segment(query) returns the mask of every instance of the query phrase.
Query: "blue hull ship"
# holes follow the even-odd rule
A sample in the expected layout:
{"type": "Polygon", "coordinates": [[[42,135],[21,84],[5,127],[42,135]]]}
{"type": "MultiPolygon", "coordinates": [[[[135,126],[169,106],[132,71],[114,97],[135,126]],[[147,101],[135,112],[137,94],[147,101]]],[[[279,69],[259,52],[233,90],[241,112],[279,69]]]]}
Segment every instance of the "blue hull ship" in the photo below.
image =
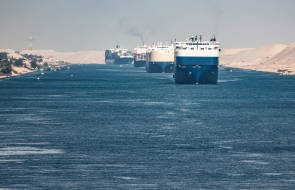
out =
{"type": "Polygon", "coordinates": [[[134,61],[134,67],[144,67],[146,65],[146,61],[134,61]]]}
{"type": "Polygon", "coordinates": [[[105,63],[108,64],[119,64],[117,65],[126,64],[132,64],[134,60],[134,58],[131,52],[126,49],[122,49],[117,45],[115,49],[109,49],[105,50],[105,63]]]}
{"type": "Polygon", "coordinates": [[[146,67],[146,71],[150,73],[172,73],[174,68],[174,62],[147,62],[146,67]]]}
{"type": "Polygon", "coordinates": [[[120,64],[118,65],[125,64],[132,64],[133,60],[133,57],[116,57],[114,63],[115,64],[120,64]]]}
{"type": "Polygon", "coordinates": [[[190,42],[176,42],[175,51],[175,58],[174,75],[175,83],[180,84],[217,84],[218,78],[219,50],[220,52],[219,44],[214,37],[209,41],[202,42],[200,35],[199,41],[197,36],[190,38],[190,42]]]}
{"type": "Polygon", "coordinates": [[[218,79],[218,68],[219,58],[217,57],[193,57],[184,59],[183,57],[176,57],[175,62],[175,68],[174,72],[175,82],[181,84],[186,84],[184,83],[191,84],[195,83],[204,84],[216,84],[218,79]]]}

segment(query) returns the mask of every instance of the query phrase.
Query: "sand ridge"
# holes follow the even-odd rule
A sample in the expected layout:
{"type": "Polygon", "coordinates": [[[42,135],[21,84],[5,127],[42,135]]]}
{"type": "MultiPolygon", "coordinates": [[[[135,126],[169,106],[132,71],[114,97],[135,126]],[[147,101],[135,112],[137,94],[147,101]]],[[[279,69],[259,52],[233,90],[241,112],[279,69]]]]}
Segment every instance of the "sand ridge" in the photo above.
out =
{"type": "Polygon", "coordinates": [[[295,43],[289,45],[279,44],[274,44],[257,48],[239,49],[226,49],[222,50],[220,57],[220,64],[227,67],[246,69],[259,71],[280,73],[281,74],[290,74],[295,75],[295,43]]]}
{"type": "MultiPolygon", "coordinates": [[[[220,65],[227,67],[238,68],[243,69],[277,73],[289,75],[295,75],[295,43],[287,45],[283,44],[275,44],[254,48],[225,49],[222,49],[220,56],[220,65]]],[[[43,62],[47,62],[49,66],[50,65],[58,66],[64,63],[73,64],[104,64],[104,51],[98,51],[94,50],[90,51],[64,52],[58,52],[54,50],[24,50],[19,52],[9,49],[2,49],[0,52],[7,52],[9,57],[13,57],[18,59],[23,58],[22,54],[26,54],[39,55],[43,57],[43,62]]],[[[35,71],[30,69],[17,67],[13,67],[14,72],[10,75],[13,76],[35,71]]],[[[30,64],[25,59],[25,64],[30,64]]],[[[3,78],[8,76],[2,76],[3,78]]]]}
{"type": "Polygon", "coordinates": [[[28,50],[24,50],[20,52],[23,54],[30,54],[43,56],[46,62],[54,64],[56,62],[62,61],[67,62],[71,64],[103,64],[105,63],[104,58],[104,51],[97,51],[93,50],[89,51],[66,52],[58,52],[54,50],[31,50],[33,51],[28,50]]]}

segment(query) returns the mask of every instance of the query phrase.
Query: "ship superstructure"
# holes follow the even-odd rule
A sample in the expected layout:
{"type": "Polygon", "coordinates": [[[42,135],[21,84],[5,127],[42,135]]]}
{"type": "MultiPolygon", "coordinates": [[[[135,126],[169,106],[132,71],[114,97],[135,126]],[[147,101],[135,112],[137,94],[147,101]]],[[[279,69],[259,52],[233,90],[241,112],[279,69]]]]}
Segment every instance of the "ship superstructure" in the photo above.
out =
{"type": "Polygon", "coordinates": [[[132,63],[134,59],[131,51],[129,51],[126,49],[119,48],[121,47],[117,45],[115,49],[109,49],[105,50],[105,63],[108,64],[132,64],[132,63]]]}
{"type": "Polygon", "coordinates": [[[144,67],[146,65],[146,61],[147,55],[148,46],[144,45],[143,46],[139,46],[134,49],[134,66],[137,67],[144,67]]]}
{"type": "Polygon", "coordinates": [[[174,48],[173,44],[167,45],[166,45],[162,43],[157,43],[150,47],[147,52],[147,57],[146,68],[147,72],[152,73],[160,73],[164,72],[169,73],[173,72],[174,54],[174,48]]]}
{"type": "Polygon", "coordinates": [[[186,83],[191,84],[195,83],[202,84],[216,84],[218,79],[219,52],[221,51],[219,42],[217,42],[215,36],[209,41],[202,41],[202,35],[192,37],[187,41],[179,42],[175,42],[175,61],[174,76],[175,82],[181,84],[186,83]]]}
{"type": "Polygon", "coordinates": [[[105,51],[105,64],[114,64],[115,61],[114,56],[114,49],[108,49],[106,50],[105,51]]]}

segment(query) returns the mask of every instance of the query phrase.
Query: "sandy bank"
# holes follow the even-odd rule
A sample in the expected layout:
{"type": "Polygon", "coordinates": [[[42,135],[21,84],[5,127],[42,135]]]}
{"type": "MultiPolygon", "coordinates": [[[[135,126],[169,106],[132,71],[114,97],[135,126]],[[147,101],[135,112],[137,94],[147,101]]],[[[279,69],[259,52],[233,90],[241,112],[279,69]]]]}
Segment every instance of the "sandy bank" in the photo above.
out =
{"type": "Polygon", "coordinates": [[[12,74],[8,75],[0,74],[0,79],[8,78],[22,75],[38,71],[36,70],[25,69],[25,68],[23,69],[19,67],[15,67],[17,68],[14,70],[18,72],[12,72],[12,74]]]}
{"type": "Polygon", "coordinates": [[[31,51],[27,50],[23,50],[25,51],[21,51],[22,54],[29,53],[31,54],[43,56],[46,62],[51,63],[57,63],[61,61],[66,62],[72,64],[103,64],[105,63],[104,58],[104,51],[87,51],[67,52],[59,52],[52,50],[35,50],[31,51]]]}
{"type": "Polygon", "coordinates": [[[267,72],[272,72],[276,73],[285,74],[295,75],[295,43],[291,44],[292,45],[276,44],[270,45],[257,48],[239,49],[223,49],[220,58],[220,64],[224,66],[229,67],[267,72]]]}
{"type": "Polygon", "coordinates": [[[26,54],[30,55],[41,56],[42,58],[42,63],[39,64],[42,65],[46,63],[49,66],[53,66],[58,67],[71,64],[103,64],[105,63],[104,58],[104,51],[88,51],[66,52],[59,52],[52,50],[36,50],[30,51],[32,50],[15,51],[11,49],[0,49],[0,52],[6,52],[9,59],[11,58],[20,59],[24,59],[24,65],[26,66],[20,67],[12,66],[12,71],[10,74],[6,74],[0,73],[0,78],[6,78],[21,75],[32,72],[37,71],[36,69],[32,69],[30,63],[30,61],[26,59],[23,55],[26,54]]]}

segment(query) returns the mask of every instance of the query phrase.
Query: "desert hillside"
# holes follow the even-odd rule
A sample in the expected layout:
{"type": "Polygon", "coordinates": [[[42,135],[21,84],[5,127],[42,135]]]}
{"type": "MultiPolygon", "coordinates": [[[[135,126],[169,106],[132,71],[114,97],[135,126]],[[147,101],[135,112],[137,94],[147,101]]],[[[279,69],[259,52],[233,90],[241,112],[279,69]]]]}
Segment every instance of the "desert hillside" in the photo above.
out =
{"type": "Polygon", "coordinates": [[[224,49],[221,54],[220,59],[220,64],[224,66],[236,68],[255,70],[260,71],[281,73],[282,74],[295,74],[295,43],[290,45],[276,44],[261,47],[257,48],[239,49],[224,49]]]}
{"type": "Polygon", "coordinates": [[[34,50],[32,51],[26,50],[20,52],[23,54],[28,53],[30,53],[35,55],[39,55],[43,57],[48,61],[46,62],[55,62],[62,61],[67,62],[73,64],[104,64],[104,52],[102,51],[87,51],[67,52],[59,52],[52,50],[34,50]]]}
{"type": "Polygon", "coordinates": [[[14,76],[25,74],[27,73],[36,71],[41,68],[48,67],[48,63],[44,60],[42,56],[35,55],[29,54],[21,54],[17,51],[16,51],[9,49],[3,49],[5,50],[0,50],[0,78],[4,78],[14,76]]]}
{"type": "Polygon", "coordinates": [[[20,75],[24,74],[42,69],[42,70],[55,67],[59,67],[70,64],[104,64],[104,51],[89,51],[67,52],[57,52],[53,50],[32,50],[34,51],[29,50],[17,51],[9,49],[0,49],[0,78],[3,78],[20,75]]]}
{"type": "MultiPolygon", "coordinates": [[[[27,50],[19,51],[21,52],[8,49],[0,50],[4,57],[6,53],[7,59],[5,64],[5,59],[2,58],[0,74],[1,78],[9,76],[13,76],[35,71],[41,66],[45,64],[49,66],[61,66],[64,64],[104,64],[104,51],[88,51],[66,52],[59,52],[52,50],[35,50],[31,51],[27,50]],[[31,65],[35,62],[38,64],[34,66],[31,65]]],[[[268,72],[273,72],[283,74],[290,74],[295,75],[295,43],[289,45],[277,44],[270,45],[257,48],[227,49],[222,50],[220,58],[220,64],[226,67],[238,68],[245,69],[268,72]]]]}

